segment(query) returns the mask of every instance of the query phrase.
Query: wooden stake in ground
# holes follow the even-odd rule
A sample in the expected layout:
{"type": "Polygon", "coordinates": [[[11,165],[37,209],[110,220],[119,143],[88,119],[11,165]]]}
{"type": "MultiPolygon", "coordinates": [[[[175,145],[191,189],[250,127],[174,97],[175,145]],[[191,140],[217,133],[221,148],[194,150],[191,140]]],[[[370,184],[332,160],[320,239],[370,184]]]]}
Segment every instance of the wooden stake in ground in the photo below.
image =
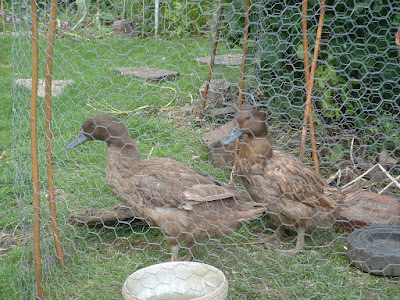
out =
{"type": "Polygon", "coordinates": [[[0,0],[0,11],[2,14],[2,21],[3,29],[3,33],[6,33],[5,20],[5,13],[3,9],[3,0],[0,0]]]}
{"type": "Polygon", "coordinates": [[[302,24],[303,42],[304,62],[305,76],[305,80],[306,88],[308,85],[310,76],[309,63],[308,42],[307,18],[307,12],[308,2],[307,0],[303,0],[302,9],[302,24]]]}
{"type": "Polygon", "coordinates": [[[223,9],[223,1],[221,0],[217,19],[216,28],[213,46],[211,55],[210,60],[209,71],[205,87],[204,93],[202,96],[202,102],[201,109],[199,117],[202,118],[203,112],[206,102],[209,89],[210,85],[211,78],[214,66],[216,51],[217,49],[219,36],[221,19],[222,19],[223,9]]]}
{"type": "Polygon", "coordinates": [[[140,37],[144,38],[145,34],[144,33],[145,23],[146,25],[145,18],[145,0],[142,0],[142,36],[140,37]]]}
{"type": "MultiPolygon", "coordinates": [[[[313,153],[314,166],[317,173],[319,173],[318,158],[315,139],[313,118],[312,115],[312,101],[311,99],[314,82],[316,67],[322,32],[324,18],[325,8],[325,0],[321,0],[321,5],[319,21],[317,32],[316,41],[310,75],[307,80],[307,75],[308,71],[306,68],[306,101],[303,121],[303,125],[302,136],[300,146],[300,156],[301,158],[304,152],[304,147],[306,139],[307,127],[307,121],[310,126],[310,130],[313,153]]],[[[303,14],[303,42],[307,37],[307,13],[307,0],[304,0],[303,3],[302,16],[303,14]]],[[[308,56],[307,41],[307,45],[303,45],[305,52],[305,57],[308,56]]],[[[305,68],[309,63],[305,61],[305,68]]]]}
{"type": "Polygon", "coordinates": [[[114,0],[114,6],[115,20],[116,22],[118,19],[118,15],[117,2],[118,1],[114,0]]]}
{"type": "Polygon", "coordinates": [[[64,267],[62,245],[59,236],[59,231],[57,223],[56,203],[55,196],[53,175],[52,144],[53,139],[51,123],[52,123],[52,109],[51,100],[52,78],[52,70],[54,49],[54,45],[56,30],[58,10],[57,7],[58,0],[51,0],[50,19],[46,53],[45,92],[45,109],[46,121],[45,125],[46,137],[46,154],[47,176],[48,182],[49,202],[51,218],[51,225],[56,249],[57,259],[61,267],[64,267]]]}
{"type": "Polygon", "coordinates": [[[33,233],[33,257],[38,298],[43,300],[45,297],[42,282],[43,279],[42,274],[42,267],[40,245],[40,210],[39,181],[38,158],[37,133],[37,101],[38,79],[38,74],[39,70],[38,65],[38,42],[39,38],[38,31],[38,12],[35,0],[31,0],[32,18],[32,82],[31,105],[31,120],[30,124],[31,128],[31,134],[32,176],[34,208],[33,233]]]}
{"type": "MultiPolygon", "coordinates": [[[[245,77],[245,65],[246,59],[247,47],[249,28],[249,24],[250,4],[250,0],[246,0],[246,14],[245,21],[244,36],[243,49],[242,56],[241,75],[239,83],[239,91],[238,106],[238,110],[240,110],[242,106],[243,98],[244,83],[245,77]]],[[[235,165],[237,154],[239,141],[237,139],[234,143],[234,148],[235,150],[232,164],[235,165]]]]}
{"type": "Polygon", "coordinates": [[[248,37],[249,29],[249,24],[250,4],[250,0],[246,0],[246,14],[245,21],[244,36],[243,49],[242,56],[241,75],[239,83],[239,90],[238,109],[240,110],[242,106],[243,98],[243,94],[245,75],[245,66],[247,50],[248,37]]]}

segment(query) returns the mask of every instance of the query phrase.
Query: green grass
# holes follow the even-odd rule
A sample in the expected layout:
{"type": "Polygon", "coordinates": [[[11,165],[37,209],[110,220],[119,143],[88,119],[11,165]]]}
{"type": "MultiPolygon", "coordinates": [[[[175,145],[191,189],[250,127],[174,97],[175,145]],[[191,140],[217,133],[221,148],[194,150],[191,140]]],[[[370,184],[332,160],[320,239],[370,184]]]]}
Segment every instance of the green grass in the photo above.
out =
{"type": "MultiPolygon", "coordinates": [[[[12,231],[18,224],[18,213],[17,200],[13,193],[13,188],[15,175],[12,151],[13,129],[10,116],[12,115],[12,73],[13,69],[12,64],[12,37],[0,37],[0,99],[1,103],[0,118],[0,219],[0,248],[4,248],[4,233],[12,231]]],[[[22,247],[14,247],[6,251],[0,249],[0,299],[18,299],[19,292],[18,281],[18,275],[16,267],[19,264],[22,247]]]]}
{"type": "MultiPolygon", "coordinates": [[[[208,55],[210,43],[201,39],[175,40],[170,41],[146,39],[109,39],[93,40],[62,38],[57,40],[54,67],[55,79],[71,79],[75,82],[67,87],[63,94],[53,98],[54,167],[59,227],[65,255],[65,268],[61,270],[56,260],[49,222],[49,213],[45,195],[46,185],[45,177],[43,100],[39,100],[39,136],[42,213],[42,254],[45,291],[48,299],[120,299],[122,285],[127,276],[138,269],[169,258],[169,248],[160,230],[138,225],[115,228],[109,227],[98,229],[74,227],[65,222],[70,213],[86,210],[90,206],[105,207],[119,202],[108,189],[104,179],[105,145],[99,142],[87,143],[72,151],[65,151],[65,147],[79,131],[82,121],[91,114],[101,112],[111,113],[123,120],[134,138],[140,140],[140,149],[143,157],[172,157],[209,173],[221,180],[229,180],[227,171],[211,166],[207,152],[201,142],[201,136],[205,129],[197,126],[193,119],[194,112],[185,113],[185,109],[198,99],[198,89],[206,79],[208,67],[199,65],[192,60],[196,57],[208,55]],[[109,67],[141,65],[158,67],[179,71],[181,75],[175,81],[146,84],[130,77],[122,77],[108,70],[109,67]],[[175,114],[167,115],[168,110],[175,114]]],[[[314,232],[307,242],[311,250],[290,257],[258,244],[244,244],[259,240],[254,234],[275,225],[265,218],[266,225],[256,221],[240,227],[234,234],[219,240],[204,241],[195,246],[196,259],[220,268],[229,279],[229,299],[400,299],[399,281],[365,274],[351,267],[344,252],[345,234],[337,229],[327,232],[314,232]]],[[[14,65],[11,50],[13,38],[1,36],[0,41],[0,84],[2,109],[0,113],[0,152],[6,151],[0,161],[0,231],[20,237],[25,234],[26,244],[14,245],[7,250],[0,250],[0,299],[34,299],[35,287],[31,242],[32,228],[32,210],[30,170],[29,109],[29,90],[12,86],[13,71],[19,78],[30,77],[30,40],[22,38],[14,41],[14,65]],[[11,118],[14,110],[14,128],[11,118]]],[[[237,83],[239,68],[218,67],[214,78],[223,77],[237,83]]],[[[41,56],[45,47],[41,39],[41,56]]],[[[45,69],[41,66],[42,76],[45,69]]],[[[221,52],[228,51],[222,47],[221,52]]]]}

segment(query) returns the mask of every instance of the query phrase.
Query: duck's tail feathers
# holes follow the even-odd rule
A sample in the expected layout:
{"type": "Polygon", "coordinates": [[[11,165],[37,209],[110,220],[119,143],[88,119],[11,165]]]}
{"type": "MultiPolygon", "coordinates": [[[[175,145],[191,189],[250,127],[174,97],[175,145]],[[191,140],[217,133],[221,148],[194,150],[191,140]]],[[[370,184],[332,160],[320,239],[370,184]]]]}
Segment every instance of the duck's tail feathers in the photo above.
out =
{"type": "Polygon", "coordinates": [[[359,198],[361,191],[361,190],[358,184],[353,184],[344,188],[340,189],[337,190],[335,200],[336,200],[338,204],[342,204],[347,205],[352,203],[357,199],[359,198]]]}
{"type": "Polygon", "coordinates": [[[235,219],[240,222],[245,222],[256,219],[261,217],[266,213],[266,209],[264,205],[260,203],[251,203],[248,208],[247,210],[242,210],[238,211],[235,215],[235,219]]]}

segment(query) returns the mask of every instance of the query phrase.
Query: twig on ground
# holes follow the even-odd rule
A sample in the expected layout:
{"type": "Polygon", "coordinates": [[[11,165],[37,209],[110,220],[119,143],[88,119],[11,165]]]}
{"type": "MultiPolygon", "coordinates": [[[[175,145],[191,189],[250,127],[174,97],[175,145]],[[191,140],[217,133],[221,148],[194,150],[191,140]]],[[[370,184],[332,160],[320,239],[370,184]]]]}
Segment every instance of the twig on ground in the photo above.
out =
{"type": "Polygon", "coordinates": [[[343,188],[345,188],[350,185],[358,181],[378,166],[382,171],[392,182],[382,190],[377,194],[380,194],[390,186],[393,184],[397,184],[395,185],[400,188],[400,183],[396,180],[400,178],[400,175],[395,178],[380,164],[378,163],[376,164],[370,168],[365,172],[353,180],[342,187],[343,188]]]}
{"type": "MultiPolygon", "coordinates": [[[[15,236],[15,233],[18,227],[24,222],[26,217],[24,216],[22,220],[19,222],[17,224],[14,228],[13,232],[13,236],[15,236]]],[[[10,224],[14,223],[16,222],[13,222],[10,224]]]]}
{"type": "Polygon", "coordinates": [[[378,163],[377,165],[379,166],[379,167],[387,177],[391,180],[392,180],[392,183],[396,184],[398,188],[399,187],[400,189],[400,183],[385,169],[382,165],[378,163]]]}
{"type": "Polygon", "coordinates": [[[355,138],[353,137],[351,141],[350,153],[350,157],[352,165],[354,169],[357,169],[355,163],[353,155],[354,142],[355,138]]]}
{"type": "Polygon", "coordinates": [[[0,160],[1,159],[4,157],[6,150],[3,150],[0,156],[0,160]]]}
{"type": "Polygon", "coordinates": [[[77,34],[70,32],[64,31],[63,30],[62,35],[67,35],[78,39],[82,39],[88,41],[90,41],[90,39],[82,36],[78,34],[77,34]]]}
{"type": "Polygon", "coordinates": [[[154,149],[158,147],[158,143],[157,145],[153,146],[149,153],[147,157],[148,160],[152,154],[152,153],[154,150],[154,149]]]}
{"type": "Polygon", "coordinates": [[[160,86],[153,84],[152,84],[145,82],[145,85],[159,88],[164,89],[169,89],[173,91],[174,91],[175,94],[174,99],[178,93],[179,92],[175,89],[171,87],[160,86]]]}
{"type": "MultiPolygon", "coordinates": [[[[137,108],[133,110],[119,110],[115,108],[110,105],[106,105],[99,102],[95,100],[93,100],[97,105],[105,109],[111,114],[122,115],[126,115],[140,111],[149,107],[149,105],[145,105],[137,108]]],[[[95,110],[99,110],[90,103],[87,103],[87,107],[88,106],[95,110]]]]}
{"type": "Polygon", "coordinates": [[[234,179],[235,169],[235,165],[234,167],[233,165],[232,170],[230,173],[230,179],[229,184],[232,184],[234,179]]]}
{"type": "Polygon", "coordinates": [[[365,172],[353,180],[348,183],[341,188],[345,188],[350,185],[358,181],[374,169],[378,164],[375,165],[370,168],[365,172]]]}
{"type": "Polygon", "coordinates": [[[190,104],[193,104],[194,100],[194,99],[191,93],[189,93],[189,96],[191,100],[190,104]]]}
{"type": "MultiPolygon", "coordinates": [[[[380,194],[384,192],[384,191],[394,184],[393,180],[392,182],[391,182],[385,187],[380,191],[377,193],[380,194]]],[[[399,175],[395,178],[396,180],[400,179],[400,175],[399,175]]]]}
{"type": "Polygon", "coordinates": [[[252,242],[236,243],[214,244],[212,243],[207,243],[204,245],[209,246],[235,246],[248,245],[263,244],[266,242],[262,241],[256,241],[252,242]]]}
{"type": "Polygon", "coordinates": [[[328,183],[330,183],[338,177],[340,178],[340,176],[342,172],[342,171],[340,168],[336,173],[330,176],[326,181],[328,183]]]}
{"type": "MultiPolygon", "coordinates": [[[[148,86],[157,87],[157,88],[166,89],[172,90],[174,93],[175,94],[173,99],[167,104],[162,107],[164,108],[169,107],[175,100],[176,97],[178,93],[182,93],[186,94],[186,93],[177,91],[177,90],[171,87],[161,86],[157,86],[159,85],[152,84],[145,82],[144,84],[148,86]]],[[[187,93],[189,96],[189,97],[191,100],[190,104],[193,104],[194,100],[192,95],[191,93],[187,93]]]]}

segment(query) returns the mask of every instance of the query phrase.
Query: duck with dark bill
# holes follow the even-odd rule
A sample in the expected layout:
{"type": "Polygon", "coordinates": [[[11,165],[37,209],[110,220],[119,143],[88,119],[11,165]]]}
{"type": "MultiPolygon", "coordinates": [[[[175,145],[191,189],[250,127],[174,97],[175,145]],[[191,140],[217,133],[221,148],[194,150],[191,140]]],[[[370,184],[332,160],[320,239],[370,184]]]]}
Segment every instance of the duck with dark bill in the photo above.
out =
{"type": "Polygon", "coordinates": [[[83,123],[82,130],[74,141],[67,147],[68,151],[88,141],[97,140],[107,142],[106,181],[110,189],[122,202],[131,207],[137,217],[145,219],[150,225],[158,227],[162,230],[171,247],[171,261],[182,260],[191,260],[193,255],[193,244],[203,239],[220,237],[230,234],[239,224],[262,216],[265,212],[264,205],[252,201],[250,197],[242,193],[236,188],[216,181],[208,175],[174,160],[166,158],[141,159],[136,140],[132,139],[123,123],[119,120],[106,114],[98,114],[90,117],[83,123]],[[182,258],[178,258],[179,247],[182,242],[186,243],[187,255],[182,258]]]}
{"type": "Polygon", "coordinates": [[[281,151],[273,149],[273,140],[269,133],[264,115],[255,109],[239,111],[234,120],[235,125],[230,133],[220,141],[222,145],[229,145],[245,133],[245,138],[239,142],[238,156],[235,165],[236,172],[242,179],[244,184],[254,201],[265,204],[268,215],[278,223],[276,234],[266,239],[273,243],[281,241],[284,234],[284,229],[296,231],[298,235],[295,249],[287,251],[294,252],[305,248],[304,236],[307,229],[328,229],[336,222],[335,213],[339,205],[344,202],[347,197],[355,197],[358,191],[351,187],[344,190],[340,190],[326,183],[323,178],[296,158],[281,151]]]}

